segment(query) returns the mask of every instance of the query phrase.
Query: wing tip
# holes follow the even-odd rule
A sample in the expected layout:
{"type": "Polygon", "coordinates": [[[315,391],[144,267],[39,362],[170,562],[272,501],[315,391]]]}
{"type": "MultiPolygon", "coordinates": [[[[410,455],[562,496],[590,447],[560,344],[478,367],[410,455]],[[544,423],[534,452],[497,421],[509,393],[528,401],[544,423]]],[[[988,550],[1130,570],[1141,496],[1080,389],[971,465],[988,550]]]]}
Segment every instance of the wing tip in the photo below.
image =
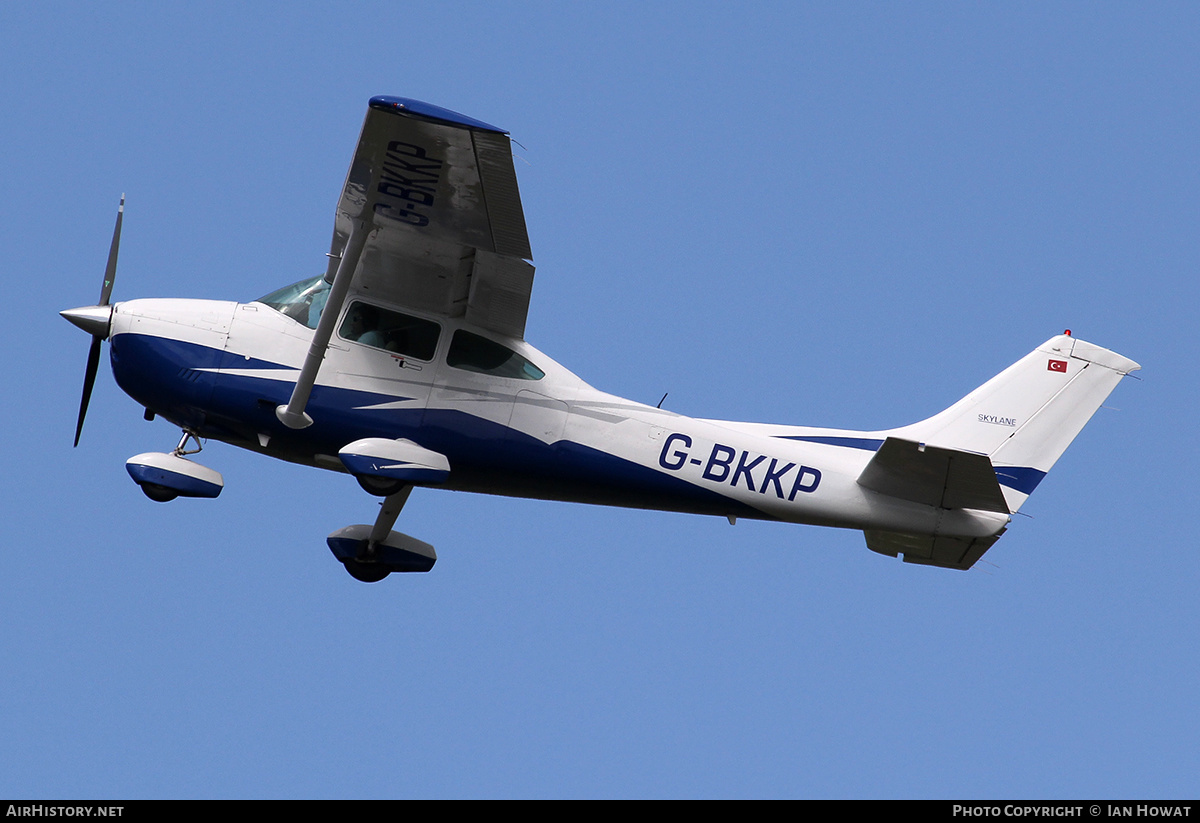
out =
{"type": "Polygon", "coordinates": [[[466,128],[495,132],[501,134],[508,134],[507,131],[479,120],[445,108],[414,99],[385,95],[371,97],[368,108],[395,113],[402,113],[407,115],[466,128]]]}

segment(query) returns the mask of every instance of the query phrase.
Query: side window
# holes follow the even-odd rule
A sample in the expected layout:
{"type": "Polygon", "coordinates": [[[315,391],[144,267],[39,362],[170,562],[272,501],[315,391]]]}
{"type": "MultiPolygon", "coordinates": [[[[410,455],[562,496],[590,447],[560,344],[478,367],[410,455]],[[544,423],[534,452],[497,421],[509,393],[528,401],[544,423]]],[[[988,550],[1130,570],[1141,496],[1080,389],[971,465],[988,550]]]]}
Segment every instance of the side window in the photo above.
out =
{"type": "Polygon", "coordinates": [[[436,323],[355,301],[346,313],[338,333],[344,339],[422,360],[430,361],[434,358],[441,329],[436,323]]]}
{"type": "Polygon", "coordinates": [[[531,380],[540,380],[545,373],[520,355],[504,346],[493,342],[481,336],[459,329],[454,335],[447,357],[447,364],[452,367],[474,372],[490,374],[503,377],[531,380]]]}

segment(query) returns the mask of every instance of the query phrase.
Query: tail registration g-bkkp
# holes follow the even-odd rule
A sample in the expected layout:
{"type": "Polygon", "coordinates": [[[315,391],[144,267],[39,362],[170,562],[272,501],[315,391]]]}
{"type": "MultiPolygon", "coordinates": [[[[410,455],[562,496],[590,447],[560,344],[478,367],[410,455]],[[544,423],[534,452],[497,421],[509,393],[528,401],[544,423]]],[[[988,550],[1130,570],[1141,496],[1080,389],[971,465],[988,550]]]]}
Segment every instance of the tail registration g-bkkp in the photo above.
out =
{"type": "Polygon", "coordinates": [[[375,524],[348,526],[327,537],[332,552],[354,578],[374,582],[395,571],[429,571],[437,558],[431,545],[391,530],[413,486],[861,529],[871,550],[916,563],[968,570],[1004,532],[1011,518],[1123,376],[1140,367],[1130,359],[1065,334],[1052,338],[947,410],[913,426],[870,432],[694,419],[599,392],[523,340],[534,271],[507,132],[445,109],[400,97],[373,97],[337,208],[327,271],[248,303],[150,298],[110,304],[121,224],[120,211],[99,304],[61,313],[93,336],[76,434],[78,440],[105,338],[118,385],[147,410],[180,426],[183,435],[174,451],[136,455],[126,463],[131,476],[153,500],[219,495],[222,475],[189,459],[208,437],[285,460],[352,474],[366,491],[384,498],[375,524]]]}

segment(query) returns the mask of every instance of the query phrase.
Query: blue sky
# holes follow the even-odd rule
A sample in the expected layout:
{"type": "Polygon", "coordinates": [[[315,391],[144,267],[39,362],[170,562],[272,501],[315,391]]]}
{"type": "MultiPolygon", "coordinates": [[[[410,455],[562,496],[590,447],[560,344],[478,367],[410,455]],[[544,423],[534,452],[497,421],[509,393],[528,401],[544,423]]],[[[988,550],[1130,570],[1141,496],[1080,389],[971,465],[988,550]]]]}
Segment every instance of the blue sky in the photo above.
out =
{"type": "Polygon", "coordinates": [[[0,555],[0,795],[34,797],[1194,797],[1200,750],[1195,457],[1200,97],[1200,11],[1188,4],[685,4],[669,3],[25,4],[0,5],[0,207],[9,269],[3,503],[8,538],[0,555]],[[1141,381],[1124,380],[993,549],[971,573],[915,567],[873,554],[855,532],[417,490],[397,527],[438,547],[437,569],[367,587],[348,578],[323,544],[329,531],[373,518],[374,504],[348,477],[277,463],[212,442],[202,458],[227,480],[220,500],[150,503],[125,476],[125,458],[174,446],[178,433],[161,420],[148,424],[102,369],[79,449],[70,447],[88,341],[55,313],[97,299],[117,200],[129,196],[115,300],[154,296],[248,300],[324,269],[335,204],[369,97],[382,93],[421,98],[511,130],[537,273],[527,339],[601,389],[697,416],[873,429],[932,415],[1063,328],[1142,362],[1141,381]]]}

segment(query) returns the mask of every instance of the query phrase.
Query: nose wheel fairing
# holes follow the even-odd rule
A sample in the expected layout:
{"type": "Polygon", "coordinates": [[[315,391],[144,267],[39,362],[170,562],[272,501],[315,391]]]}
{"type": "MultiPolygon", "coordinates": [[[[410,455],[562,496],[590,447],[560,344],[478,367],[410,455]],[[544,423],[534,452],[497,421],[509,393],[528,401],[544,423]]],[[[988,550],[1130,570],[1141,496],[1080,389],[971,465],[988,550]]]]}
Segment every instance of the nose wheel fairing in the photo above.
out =
{"type": "Polygon", "coordinates": [[[150,452],[134,456],[127,461],[126,468],[132,479],[153,499],[160,502],[166,502],[175,497],[216,498],[223,488],[223,479],[220,473],[175,454],[150,452]]]}

